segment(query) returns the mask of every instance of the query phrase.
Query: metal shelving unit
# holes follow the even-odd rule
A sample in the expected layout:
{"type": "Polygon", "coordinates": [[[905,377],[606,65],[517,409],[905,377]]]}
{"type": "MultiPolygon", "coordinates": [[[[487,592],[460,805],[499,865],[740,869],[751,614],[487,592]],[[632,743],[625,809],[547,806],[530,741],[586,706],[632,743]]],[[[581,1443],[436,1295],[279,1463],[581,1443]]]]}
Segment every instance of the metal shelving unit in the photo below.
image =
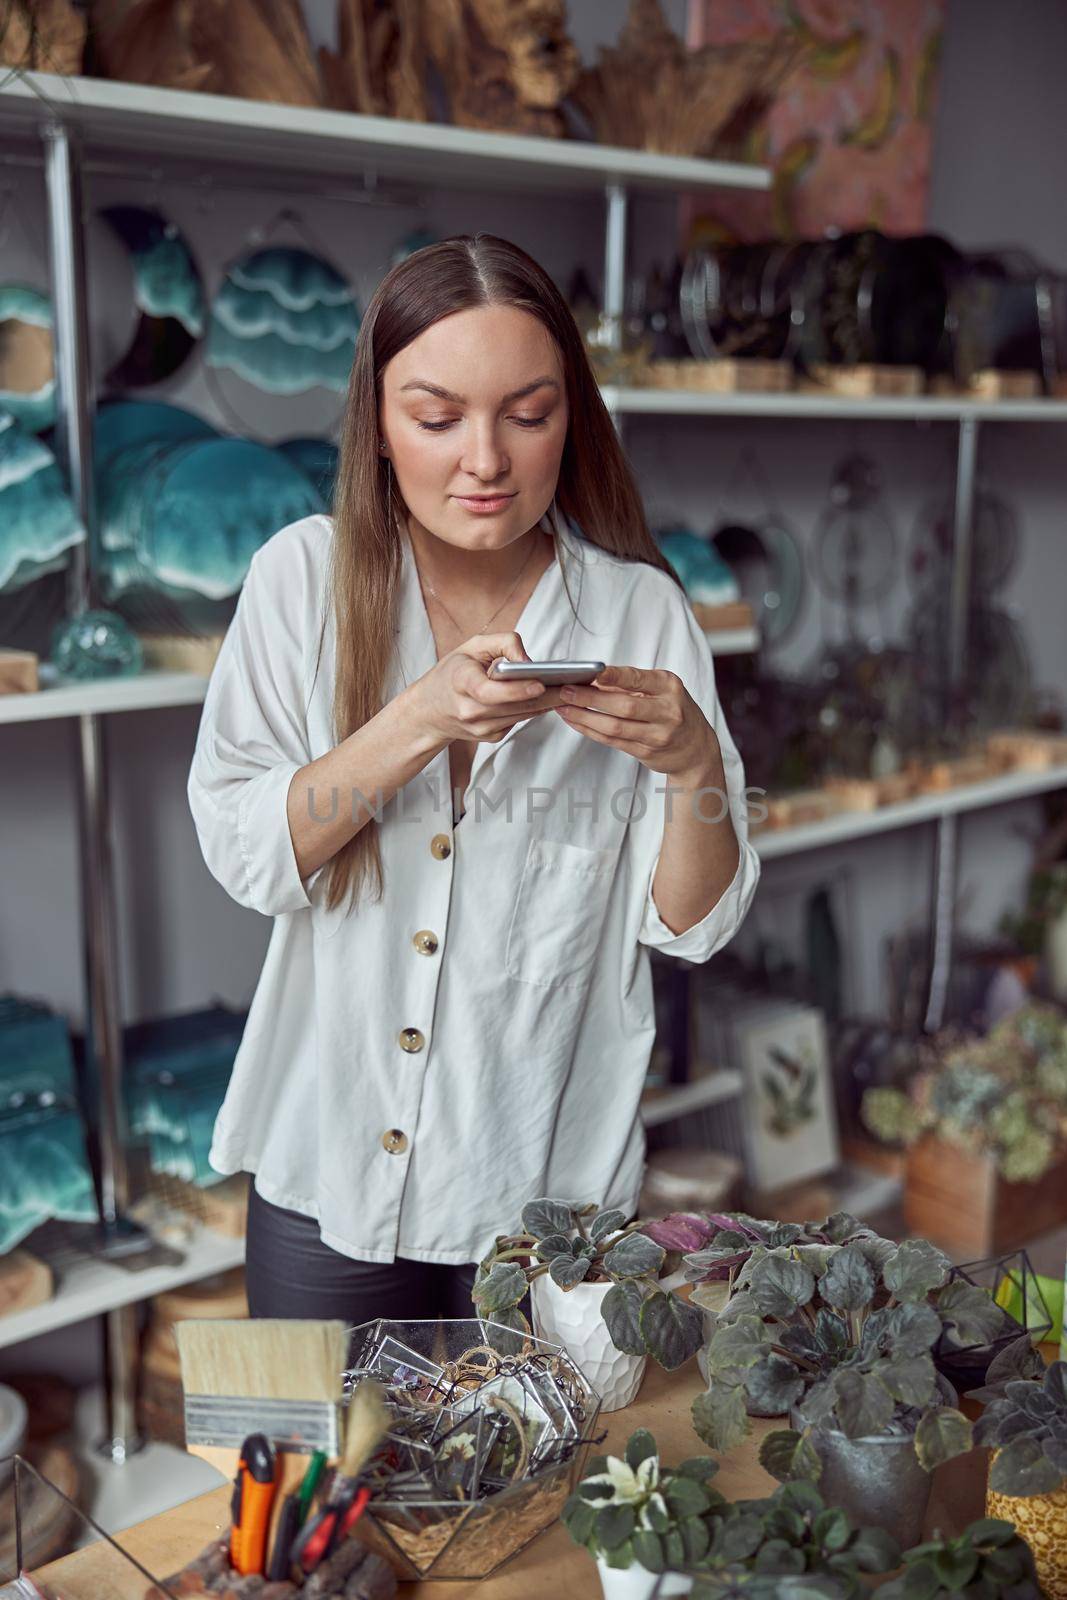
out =
{"type": "MultiPolygon", "coordinates": [[[[494,188],[533,194],[602,193],[606,200],[605,266],[607,327],[610,339],[620,342],[628,193],[770,187],[767,169],[581,144],[292,107],[91,79],[27,72],[0,87],[0,135],[8,146],[43,144],[59,405],[58,452],[90,539],[70,568],[69,610],[76,614],[95,602],[92,559],[97,541],[90,427],[93,399],[88,359],[82,176],[90,157],[108,171],[136,171],[165,157],[177,167],[236,169],[244,182],[255,184],[257,171],[337,177],[345,198],[374,198],[403,187],[494,188]]],[[[138,1447],[133,1401],[134,1304],[162,1286],[154,1269],[130,1274],[114,1262],[128,1249],[127,1181],[121,1096],[122,1066],[113,864],[103,715],[201,701],[207,680],[190,674],[150,673],[104,685],[66,685],[0,701],[0,722],[70,717],[78,719],[83,937],[89,1034],[101,1081],[102,1208],[106,1240],[100,1261],[67,1283],[54,1303],[0,1326],[0,1343],[106,1312],[109,1402],[108,1451],[119,1463],[138,1447]]],[[[190,1252],[187,1274],[166,1282],[188,1281],[241,1257],[230,1240],[213,1253],[204,1248],[190,1252]]],[[[752,637],[733,646],[752,648],[752,637]]]]}

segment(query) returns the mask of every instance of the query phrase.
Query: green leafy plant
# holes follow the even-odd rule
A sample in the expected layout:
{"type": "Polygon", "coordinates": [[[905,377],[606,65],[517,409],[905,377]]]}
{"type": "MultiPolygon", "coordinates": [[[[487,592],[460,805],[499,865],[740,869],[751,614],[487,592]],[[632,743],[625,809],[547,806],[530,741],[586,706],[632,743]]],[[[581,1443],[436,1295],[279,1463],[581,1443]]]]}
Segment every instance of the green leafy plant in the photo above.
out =
{"type": "Polygon", "coordinates": [[[1032,872],[1029,882],[1025,905],[1020,913],[1005,913],[1000,922],[1000,932],[1024,954],[1040,956],[1043,952],[1048,925],[1067,910],[1067,862],[1059,862],[1032,872]]]}
{"type": "Polygon", "coordinates": [[[704,1341],[703,1313],[674,1292],[662,1289],[657,1281],[668,1255],[666,1249],[647,1235],[639,1221],[627,1222],[624,1212],[588,1206],[578,1209],[563,1201],[541,1199],[530,1202],[522,1211],[522,1234],[498,1237],[493,1249],[480,1265],[471,1296],[480,1314],[524,1333],[530,1329],[520,1307],[531,1282],[547,1273],[562,1292],[570,1292],[583,1283],[612,1283],[602,1302],[602,1315],[613,1345],[625,1354],[650,1355],[667,1370],[675,1370],[692,1357],[704,1341]]]}
{"type": "Polygon", "coordinates": [[[655,1573],[696,1563],[707,1553],[712,1538],[712,1514],[726,1505],[724,1498],[707,1486],[719,1467],[711,1457],[691,1458],[672,1470],[661,1466],[653,1434],[643,1429],[635,1431],[626,1444],[624,1457],[596,1457],[590,1463],[590,1470],[565,1504],[561,1517],[573,1539],[612,1567],[626,1568],[636,1563],[655,1573]]]}
{"type": "Polygon", "coordinates": [[[615,1568],[637,1564],[654,1573],[681,1571],[700,1575],[693,1594],[726,1595],[738,1590],[758,1597],[815,1594],[855,1600],[863,1591],[859,1574],[887,1572],[899,1564],[901,1552],[892,1537],[880,1529],[855,1529],[843,1511],[827,1507],[813,1485],[799,1482],[782,1485],[766,1498],[729,1502],[709,1484],[718,1468],[713,1457],[697,1457],[672,1470],[661,1466],[652,1434],[640,1429],[628,1440],[624,1459],[598,1457],[561,1514],[573,1538],[615,1568]]]}
{"type": "Polygon", "coordinates": [[[990,1472],[990,1488],[1009,1496],[1028,1496],[1054,1492],[1067,1481],[1067,1362],[1055,1361],[1046,1368],[1041,1355],[1033,1347],[1027,1334],[998,1354],[989,1369],[985,1386],[970,1392],[968,1398],[983,1402],[986,1407],[974,1427],[974,1443],[995,1451],[990,1472]]]}
{"type": "Polygon", "coordinates": [[[954,1540],[939,1536],[903,1554],[904,1572],[878,1589],[879,1600],[943,1600],[959,1594],[979,1600],[1043,1600],[1031,1550],[1008,1521],[987,1518],[973,1522],[954,1540]]]}
{"type": "Polygon", "coordinates": [[[884,1434],[912,1437],[918,1458],[926,1470],[971,1447],[971,1424],[954,1405],[955,1393],[934,1366],[933,1351],[948,1330],[960,1343],[981,1344],[1002,1327],[1003,1315],[986,1290],[953,1275],[950,1259],[925,1240],[908,1240],[897,1246],[874,1235],[841,1245],[805,1244],[753,1248],[738,1273],[707,1350],[709,1389],[692,1403],[696,1433],[714,1449],[731,1449],[749,1433],[746,1394],[770,1414],[795,1410],[804,1427],[769,1433],[761,1446],[760,1461],[778,1479],[818,1478],[821,1468],[817,1446],[819,1429],[836,1430],[853,1439],[884,1434]]]}
{"type": "Polygon", "coordinates": [[[877,1087],[866,1090],[860,1112],[867,1127],[882,1141],[907,1147],[929,1134],[979,1154],[990,1154],[1003,1178],[1015,1182],[1037,1181],[1067,1152],[1067,1016],[1057,1007],[1033,1000],[1006,1017],[981,1039],[947,1033],[933,1045],[918,1048],[918,1069],[904,1088],[877,1087]]]}

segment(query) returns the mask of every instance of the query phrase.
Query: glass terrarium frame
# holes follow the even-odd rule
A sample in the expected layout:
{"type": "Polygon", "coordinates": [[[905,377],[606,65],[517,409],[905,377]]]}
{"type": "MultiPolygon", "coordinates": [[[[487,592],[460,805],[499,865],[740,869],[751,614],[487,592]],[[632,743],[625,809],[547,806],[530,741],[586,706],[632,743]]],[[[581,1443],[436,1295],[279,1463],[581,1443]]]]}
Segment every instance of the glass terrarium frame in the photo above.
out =
{"type": "MultiPolygon", "coordinates": [[[[425,1369],[427,1380],[451,1414],[463,1394],[491,1388],[495,1374],[488,1363],[483,1373],[469,1372],[465,1390],[450,1386],[449,1363],[466,1353],[501,1359],[507,1367],[518,1358],[544,1357],[544,1378],[550,1378],[550,1364],[564,1364],[563,1381],[551,1383],[548,1407],[539,1394],[536,1403],[544,1419],[526,1474],[482,1499],[459,1501],[429,1494],[420,1499],[417,1484],[408,1483],[402,1496],[375,1496],[361,1520],[361,1539],[387,1559],[401,1578],[470,1580],[489,1575],[555,1523],[582,1470],[601,1401],[559,1345],[547,1343],[493,1321],[474,1317],[447,1322],[434,1319],[406,1322],[379,1319],[350,1330],[349,1366],[344,1378],[349,1389],[374,1368],[385,1340],[395,1340],[417,1359],[406,1363],[411,1370],[425,1369]]],[[[400,1390],[391,1398],[394,1406],[403,1407],[411,1391],[400,1390]]],[[[530,1400],[534,1399],[537,1383],[530,1383],[530,1400]]],[[[478,1415],[467,1402],[467,1417],[478,1415]]]]}
{"type": "Polygon", "coordinates": [[[1014,1323],[992,1342],[968,1345],[947,1345],[943,1336],[934,1352],[936,1364],[961,1392],[983,1385],[986,1371],[995,1354],[1025,1332],[1036,1345],[1050,1336],[1055,1319],[1045,1299],[1040,1277],[1034,1270],[1027,1250],[1020,1249],[954,1266],[951,1276],[987,1289],[995,1301],[1014,1323]]]}
{"type": "MultiPolygon", "coordinates": [[[[15,1566],[0,1557],[0,1600],[91,1600],[144,1600],[147,1593],[159,1600],[181,1600],[177,1593],[120,1545],[83,1510],[23,1456],[17,1454],[11,1459],[14,1481],[15,1526],[15,1566]],[[61,1554],[49,1553],[44,1561],[33,1560],[30,1524],[33,1503],[53,1502],[65,1517],[70,1531],[63,1535],[61,1554]],[[75,1554],[81,1557],[85,1567],[72,1586],[68,1577],[58,1589],[49,1570],[75,1554]],[[25,1570],[27,1560],[32,1563],[29,1571],[25,1570]]],[[[191,1549],[190,1558],[200,1552],[191,1549]]]]}

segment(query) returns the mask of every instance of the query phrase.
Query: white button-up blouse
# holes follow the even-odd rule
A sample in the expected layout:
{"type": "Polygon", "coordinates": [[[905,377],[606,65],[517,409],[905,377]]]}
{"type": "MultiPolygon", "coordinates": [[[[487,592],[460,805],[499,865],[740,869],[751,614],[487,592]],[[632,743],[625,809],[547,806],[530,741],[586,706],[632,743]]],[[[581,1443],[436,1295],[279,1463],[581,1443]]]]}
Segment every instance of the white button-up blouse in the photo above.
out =
{"type": "MultiPolygon", "coordinates": [[[[649,947],[701,963],[731,939],[745,915],[760,876],[760,861],[748,838],[743,768],[717,699],[711,650],[681,589],[662,570],[611,555],[557,519],[557,561],[543,573],[515,626],[530,659],[584,658],[675,671],[718,734],[740,859],[735,878],[705,918],[677,935],[662,921],[650,890],[665,825],[664,779],[628,755],[584,736],[551,713],[518,722],[499,742],[476,745],[462,819],[453,827],[447,747],[380,809],[383,899],[326,910],[324,866],[301,881],[287,819],[286,794],[295,771],[333,748],[334,633],[325,577],[333,520],[316,514],[281,529],[255,553],[208,686],[188,782],[189,802],[206,865],[234,900],[274,919],[272,934],[214,1136],[209,1160],[220,1174],[250,1171],[265,1199],[317,1219],[324,1242],[346,1255],[386,1264],[399,1257],[456,1265],[482,1258],[497,1234],[514,1230],[525,1201],[544,1194],[634,1211],[642,1181],[644,1145],[638,1107],[655,1035],[649,947]],[[322,617],[327,627],[316,673],[322,617]]],[[[405,536],[398,644],[389,699],[436,664],[436,647],[405,536]]],[[[320,815],[333,803],[325,793],[314,798],[320,815]]]]}

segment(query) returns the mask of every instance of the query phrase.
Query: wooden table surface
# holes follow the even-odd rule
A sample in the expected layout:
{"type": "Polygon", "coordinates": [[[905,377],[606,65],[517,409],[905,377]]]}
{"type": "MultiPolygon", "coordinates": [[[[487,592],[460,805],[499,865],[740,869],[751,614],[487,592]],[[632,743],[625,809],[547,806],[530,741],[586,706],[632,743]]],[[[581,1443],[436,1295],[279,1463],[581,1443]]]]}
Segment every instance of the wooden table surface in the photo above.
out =
{"type": "MultiPolygon", "coordinates": [[[[533,1597],[566,1595],[568,1600],[599,1600],[601,1593],[596,1568],[588,1553],[577,1546],[559,1523],[491,1577],[473,1582],[431,1581],[402,1585],[401,1600],[529,1600],[533,1597]]],[[[708,1453],[692,1429],[690,1403],[703,1386],[695,1360],[679,1373],[670,1376],[650,1361],[638,1399],[629,1407],[601,1419],[608,1436],[600,1450],[619,1454],[630,1432],[643,1425],[653,1432],[663,1460],[670,1465],[693,1455],[708,1453]]],[[[166,1578],[228,1527],[230,1491],[228,1484],[117,1534],[114,1540],[154,1574],[166,1578]]],[[[938,1469],[926,1527],[954,1534],[983,1512],[987,1452],[977,1450],[938,1469]]],[[[43,1567],[41,1577],[54,1585],[60,1583],[63,1600],[131,1600],[129,1583],[108,1581],[118,1557],[102,1543],[43,1567]]],[[[776,1485],[756,1460],[762,1434],[783,1422],[754,1420],[751,1438],[723,1457],[715,1483],[731,1500],[768,1494],[776,1485]]]]}

